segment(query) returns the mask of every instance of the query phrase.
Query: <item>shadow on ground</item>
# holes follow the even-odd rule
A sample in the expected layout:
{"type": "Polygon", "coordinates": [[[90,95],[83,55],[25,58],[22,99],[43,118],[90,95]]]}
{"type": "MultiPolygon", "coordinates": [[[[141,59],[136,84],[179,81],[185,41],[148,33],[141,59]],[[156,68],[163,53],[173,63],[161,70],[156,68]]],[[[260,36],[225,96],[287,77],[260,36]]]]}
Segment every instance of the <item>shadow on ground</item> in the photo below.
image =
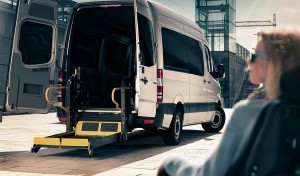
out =
{"type": "Polygon", "coordinates": [[[182,135],[182,142],[177,146],[165,146],[159,132],[140,130],[129,133],[128,137],[128,141],[109,145],[101,147],[95,150],[93,156],[89,156],[87,150],[83,149],[56,149],[52,148],[48,149],[41,149],[38,153],[20,152],[8,152],[0,153],[0,170],[19,172],[25,172],[53,174],[76,174],[91,175],[103,172],[114,168],[150,157],[170,150],[179,147],[189,144],[202,139],[209,139],[209,137],[220,133],[207,133],[201,130],[184,129],[182,135]]]}

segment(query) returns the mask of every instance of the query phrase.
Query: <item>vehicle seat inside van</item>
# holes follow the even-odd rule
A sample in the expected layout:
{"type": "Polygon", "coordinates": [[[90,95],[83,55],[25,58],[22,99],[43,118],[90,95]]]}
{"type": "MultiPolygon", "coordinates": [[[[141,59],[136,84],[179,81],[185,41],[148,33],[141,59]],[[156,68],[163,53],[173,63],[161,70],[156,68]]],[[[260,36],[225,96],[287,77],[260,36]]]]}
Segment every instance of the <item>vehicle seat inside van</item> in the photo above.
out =
{"type": "Polygon", "coordinates": [[[228,171],[227,175],[300,175],[300,76],[300,64],[298,67],[283,74],[280,80],[280,85],[282,92],[280,98],[274,101],[270,102],[268,106],[263,110],[256,124],[256,128],[251,137],[250,145],[246,148],[236,164],[228,171]]]}

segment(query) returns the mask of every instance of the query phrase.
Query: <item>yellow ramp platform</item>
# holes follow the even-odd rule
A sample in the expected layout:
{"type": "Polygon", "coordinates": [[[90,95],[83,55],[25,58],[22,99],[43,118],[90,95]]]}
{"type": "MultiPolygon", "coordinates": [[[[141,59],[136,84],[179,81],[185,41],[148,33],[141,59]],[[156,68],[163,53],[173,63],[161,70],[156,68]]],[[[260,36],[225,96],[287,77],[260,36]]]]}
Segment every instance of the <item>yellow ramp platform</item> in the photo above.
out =
{"type": "Polygon", "coordinates": [[[102,146],[116,142],[120,140],[121,132],[121,122],[105,122],[83,121],[79,121],[76,126],[76,130],[71,132],[63,133],[58,134],[46,137],[34,137],[34,144],[30,152],[36,153],[42,147],[47,147],[45,148],[54,147],[60,148],[69,147],[82,148],[87,149],[90,155],[92,155],[94,149],[98,147],[102,146]]]}

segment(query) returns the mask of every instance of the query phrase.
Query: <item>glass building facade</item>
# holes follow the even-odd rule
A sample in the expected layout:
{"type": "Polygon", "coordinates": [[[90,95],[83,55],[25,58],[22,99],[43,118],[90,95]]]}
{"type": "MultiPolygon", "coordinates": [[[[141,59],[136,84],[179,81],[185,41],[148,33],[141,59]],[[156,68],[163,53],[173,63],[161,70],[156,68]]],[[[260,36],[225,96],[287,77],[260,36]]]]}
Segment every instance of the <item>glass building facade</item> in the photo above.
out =
{"type": "MultiPolygon", "coordinates": [[[[224,103],[224,107],[232,107],[240,98],[240,94],[244,94],[241,90],[241,86],[244,80],[248,80],[246,71],[244,71],[246,67],[246,61],[250,56],[250,52],[242,46],[236,43],[236,0],[196,0],[195,3],[196,17],[195,21],[202,29],[209,43],[211,48],[214,61],[217,64],[223,64],[224,66],[226,77],[219,80],[221,85],[222,91],[222,96],[224,103]]],[[[250,93],[253,89],[253,88],[248,89],[250,93]]],[[[246,95],[242,98],[244,98],[248,95],[246,95]]]]}
{"type": "Polygon", "coordinates": [[[17,2],[17,0],[0,0],[0,7],[8,9],[15,9],[17,2]]]}
{"type": "Polygon", "coordinates": [[[235,27],[236,19],[236,0],[196,0],[196,23],[203,29],[206,36],[211,46],[210,46],[213,51],[229,51],[236,54],[236,25],[235,27]]]}

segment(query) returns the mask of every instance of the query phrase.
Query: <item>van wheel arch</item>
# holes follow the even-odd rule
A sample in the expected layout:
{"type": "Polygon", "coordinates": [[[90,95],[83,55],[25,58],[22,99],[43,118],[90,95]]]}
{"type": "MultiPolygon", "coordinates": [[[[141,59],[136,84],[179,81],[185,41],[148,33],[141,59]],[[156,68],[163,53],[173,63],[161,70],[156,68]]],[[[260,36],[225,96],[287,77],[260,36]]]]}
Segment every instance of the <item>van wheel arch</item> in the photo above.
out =
{"type": "MultiPolygon", "coordinates": [[[[184,116],[184,107],[182,103],[180,101],[176,106],[174,110],[174,113],[176,109],[179,109],[180,110],[182,114],[182,119],[184,116]]],[[[183,122],[183,119],[182,120],[183,122]]]]}

